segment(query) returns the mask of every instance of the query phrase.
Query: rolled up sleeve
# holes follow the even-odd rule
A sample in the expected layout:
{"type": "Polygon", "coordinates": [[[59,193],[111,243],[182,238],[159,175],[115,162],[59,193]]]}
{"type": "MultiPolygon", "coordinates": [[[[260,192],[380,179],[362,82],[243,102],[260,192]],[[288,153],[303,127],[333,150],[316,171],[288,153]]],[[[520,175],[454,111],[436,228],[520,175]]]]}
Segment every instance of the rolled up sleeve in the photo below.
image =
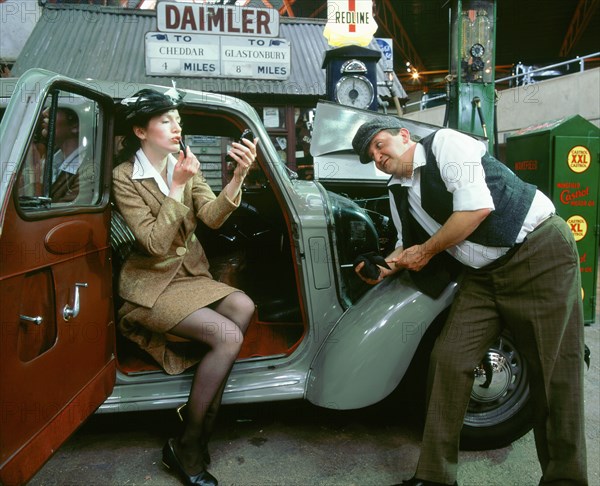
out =
{"type": "Polygon", "coordinates": [[[441,175],[448,190],[453,196],[453,211],[472,211],[482,209],[495,209],[492,197],[485,180],[485,174],[481,160],[486,151],[484,144],[462,133],[446,129],[440,129],[437,133],[432,145],[433,152],[438,162],[441,175]]]}

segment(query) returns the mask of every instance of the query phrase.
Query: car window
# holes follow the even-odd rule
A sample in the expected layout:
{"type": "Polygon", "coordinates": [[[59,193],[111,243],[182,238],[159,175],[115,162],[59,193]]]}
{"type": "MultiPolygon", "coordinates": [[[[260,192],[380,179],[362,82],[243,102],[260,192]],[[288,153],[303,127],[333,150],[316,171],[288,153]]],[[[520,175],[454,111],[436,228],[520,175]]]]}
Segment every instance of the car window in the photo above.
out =
{"type": "Polygon", "coordinates": [[[84,207],[97,205],[101,199],[101,154],[100,105],[95,101],[80,95],[57,90],[49,95],[38,118],[35,130],[22,163],[17,183],[18,205],[24,211],[42,211],[46,209],[77,206],[84,207]]]}

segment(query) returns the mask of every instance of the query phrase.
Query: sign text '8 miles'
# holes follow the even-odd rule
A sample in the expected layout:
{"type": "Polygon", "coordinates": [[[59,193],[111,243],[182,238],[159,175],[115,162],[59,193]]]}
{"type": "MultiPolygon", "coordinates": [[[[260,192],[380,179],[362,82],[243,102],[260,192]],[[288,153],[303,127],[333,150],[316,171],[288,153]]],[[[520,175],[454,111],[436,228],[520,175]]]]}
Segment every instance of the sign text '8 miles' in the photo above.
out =
{"type": "Polygon", "coordinates": [[[290,43],[286,39],[254,38],[237,38],[211,35],[169,34],[150,32],[145,36],[146,58],[146,75],[161,75],[195,77],[222,77],[285,80],[290,76],[290,43]]]}

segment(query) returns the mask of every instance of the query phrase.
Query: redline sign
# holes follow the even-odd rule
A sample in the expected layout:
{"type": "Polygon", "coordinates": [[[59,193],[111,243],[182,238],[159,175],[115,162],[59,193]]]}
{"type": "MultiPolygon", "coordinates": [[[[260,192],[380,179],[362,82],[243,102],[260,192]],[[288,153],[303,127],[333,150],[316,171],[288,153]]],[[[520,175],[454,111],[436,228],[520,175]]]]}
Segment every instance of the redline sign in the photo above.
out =
{"type": "Polygon", "coordinates": [[[372,0],[328,0],[327,5],[328,10],[327,15],[327,23],[324,30],[324,35],[330,45],[337,47],[345,45],[354,45],[365,46],[370,43],[377,28],[376,20],[373,16],[373,4],[372,0]]]}
{"type": "Polygon", "coordinates": [[[166,2],[159,2],[156,7],[157,15],[157,26],[159,31],[170,33],[203,34],[211,34],[260,37],[277,37],[279,33],[279,13],[276,9],[217,6],[201,4],[166,2]]]}
{"type": "MultiPolygon", "coordinates": [[[[356,32],[356,20],[354,17],[356,13],[356,5],[355,0],[348,0],[348,6],[349,12],[344,16],[349,18],[348,25],[349,32],[356,32]]],[[[336,22],[341,23],[345,22],[342,19],[343,12],[336,12],[337,17],[336,22]]],[[[364,13],[361,15],[368,15],[368,13],[364,13]]]]}
{"type": "MultiPolygon", "coordinates": [[[[347,0],[347,10],[341,10],[333,9],[333,19],[336,25],[337,24],[345,27],[349,33],[356,33],[357,29],[357,24],[368,24],[372,21],[370,17],[373,12],[365,11],[357,11],[357,0],[347,0]]],[[[335,6],[340,7],[339,2],[335,6]]]]}

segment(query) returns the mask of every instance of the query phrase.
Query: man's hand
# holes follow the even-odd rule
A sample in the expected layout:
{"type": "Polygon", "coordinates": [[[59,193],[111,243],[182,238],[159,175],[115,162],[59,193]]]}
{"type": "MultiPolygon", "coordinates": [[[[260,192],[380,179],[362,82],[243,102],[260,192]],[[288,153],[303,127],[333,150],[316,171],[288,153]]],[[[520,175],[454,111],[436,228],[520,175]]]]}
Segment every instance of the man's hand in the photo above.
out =
{"type": "Polygon", "coordinates": [[[377,266],[379,270],[379,276],[375,279],[370,278],[366,277],[361,274],[361,270],[365,267],[365,262],[363,261],[356,266],[354,270],[359,277],[365,282],[370,285],[375,285],[382,281],[386,275],[384,275],[385,270],[381,267],[377,266]]]}
{"type": "Polygon", "coordinates": [[[415,245],[404,250],[398,255],[390,255],[387,260],[398,267],[403,267],[415,271],[421,270],[431,259],[435,255],[465,240],[481,223],[490,213],[491,209],[485,208],[483,209],[468,211],[455,211],[441,228],[424,243],[419,245],[415,245]]]}
{"type": "Polygon", "coordinates": [[[47,143],[47,141],[49,130],[49,108],[45,108],[42,112],[41,116],[38,122],[37,131],[37,135],[38,133],[40,140],[37,140],[41,142],[47,143]]]}
{"type": "Polygon", "coordinates": [[[384,258],[374,252],[370,252],[359,256],[355,259],[354,264],[355,271],[362,280],[371,285],[374,285],[378,283],[393,272],[384,258]]]}
{"type": "Polygon", "coordinates": [[[390,260],[393,265],[405,268],[414,271],[419,271],[426,265],[435,254],[435,253],[427,250],[425,245],[415,245],[406,249],[397,257],[390,260]]]}

